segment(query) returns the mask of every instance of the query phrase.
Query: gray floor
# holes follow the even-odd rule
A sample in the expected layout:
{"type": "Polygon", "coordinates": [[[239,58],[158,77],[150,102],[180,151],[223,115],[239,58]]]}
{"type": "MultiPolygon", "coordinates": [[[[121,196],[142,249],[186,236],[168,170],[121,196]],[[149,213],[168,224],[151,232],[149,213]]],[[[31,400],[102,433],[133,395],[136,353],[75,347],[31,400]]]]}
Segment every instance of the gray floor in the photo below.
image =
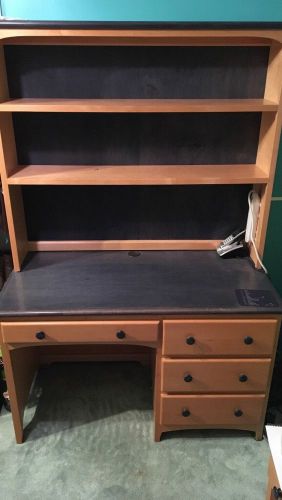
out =
{"type": "Polygon", "coordinates": [[[251,434],[222,431],[188,431],[166,434],[161,443],[153,443],[151,380],[146,368],[134,363],[120,364],[110,363],[96,364],[58,364],[42,369],[32,395],[30,405],[25,417],[28,423],[26,442],[22,445],[15,445],[10,414],[1,413],[0,422],[0,500],[55,500],[59,499],[74,500],[86,499],[111,500],[157,499],[198,500],[204,499],[229,500],[264,500],[268,457],[269,453],[266,440],[257,443],[251,434]]]}

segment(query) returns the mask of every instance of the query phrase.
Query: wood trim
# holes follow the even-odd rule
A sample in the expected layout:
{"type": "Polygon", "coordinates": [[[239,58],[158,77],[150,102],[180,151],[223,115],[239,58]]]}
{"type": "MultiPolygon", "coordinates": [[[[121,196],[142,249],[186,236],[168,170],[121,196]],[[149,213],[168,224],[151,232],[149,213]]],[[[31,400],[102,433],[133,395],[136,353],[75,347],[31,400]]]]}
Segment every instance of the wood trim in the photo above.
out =
{"type": "Polygon", "coordinates": [[[262,439],[263,435],[264,426],[265,420],[265,416],[268,402],[271,384],[274,367],[277,348],[278,343],[279,339],[281,323],[281,317],[280,317],[276,327],[275,338],[273,347],[271,364],[269,372],[267,384],[265,394],[265,398],[259,422],[257,428],[256,433],[256,437],[258,440],[262,439]]]}
{"type": "Polygon", "coordinates": [[[68,321],[102,321],[107,320],[112,321],[113,319],[118,317],[118,321],[134,320],[155,320],[159,321],[178,320],[207,320],[207,318],[214,320],[259,320],[275,320],[279,322],[281,321],[281,316],[273,313],[265,314],[256,313],[248,314],[250,313],[242,314],[235,313],[221,314],[163,314],[132,314],[134,313],[128,314],[86,314],[62,315],[56,314],[52,315],[37,314],[31,315],[9,316],[1,317],[1,313],[0,311],[1,324],[8,322],[18,323],[25,322],[41,322],[68,321]]]}
{"type": "MultiPolygon", "coordinates": [[[[273,44],[270,51],[268,69],[265,90],[265,99],[274,99],[279,103],[279,109],[277,114],[272,116],[263,114],[261,123],[261,127],[256,161],[268,176],[269,180],[267,186],[254,186],[261,198],[260,214],[257,229],[255,240],[258,251],[261,256],[263,255],[268,221],[269,216],[274,179],[280,139],[281,133],[282,111],[282,81],[281,77],[282,71],[282,52],[281,45],[273,44]]],[[[256,267],[260,267],[253,248],[251,250],[251,257],[254,262],[256,267]]]]}
{"type": "Polygon", "coordinates": [[[95,112],[100,113],[195,113],[220,112],[276,112],[278,108],[277,102],[267,99],[66,99],[44,98],[22,98],[8,100],[0,103],[0,112],[66,112],[91,113],[95,112]]]}
{"type": "Polygon", "coordinates": [[[237,165],[124,165],[36,165],[18,166],[17,171],[8,178],[8,185],[178,185],[211,184],[239,184],[266,183],[269,175],[256,165],[247,164],[237,165]]]}
{"type": "Polygon", "coordinates": [[[221,240],[102,240],[71,240],[67,241],[29,241],[27,245],[28,251],[90,251],[94,250],[98,251],[109,250],[215,250],[219,244],[221,240]]]}
{"type": "Polygon", "coordinates": [[[1,67],[0,76],[0,95],[1,93],[0,99],[1,101],[9,99],[9,94],[7,77],[5,59],[3,46],[0,46],[0,69],[1,67]]]}
{"type": "MultiPolygon", "coordinates": [[[[27,240],[24,211],[20,186],[9,188],[7,181],[7,176],[13,172],[18,164],[12,119],[12,115],[8,113],[4,115],[0,115],[0,169],[2,186],[8,227],[9,231],[10,243],[13,258],[14,268],[18,272],[26,254],[26,248],[27,240]]],[[[3,47],[0,47],[0,100],[9,98],[8,87],[3,47]]]]}
{"type": "Polygon", "coordinates": [[[266,500],[275,500],[275,498],[273,493],[273,489],[274,487],[278,488],[280,487],[278,478],[274,462],[272,457],[271,455],[269,459],[268,474],[268,482],[266,496],[266,500]]]}
{"type": "Polygon", "coordinates": [[[155,362],[154,385],[154,438],[155,442],[160,441],[161,437],[162,431],[160,423],[160,410],[161,400],[160,396],[161,392],[161,376],[162,344],[162,325],[160,322],[159,329],[159,334],[157,348],[155,354],[155,362]]]}
{"type": "Polygon", "coordinates": [[[28,398],[30,389],[39,365],[38,353],[36,352],[36,348],[30,347],[21,349],[11,350],[4,343],[1,347],[5,368],[5,372],[10,399],[13,420],[16,439],[17,443],[23,443],[23,417],[24,411],[28,398]]]}
{"type": "Polygon", "coordinates": [[[257,436],[256,430],[257,426],[255,424],[251,425],[245,425],[241,424],[235,425],[220,425],[222,424],[214,425],[205,425],[201,424],[195,425],[190,424],[189,427],[182,426],[178,425],[172,426],[164,425],[160,425],[160,439],[156,439],[156,441],[160,441],[163,433],[174,431],[203,430],[218,430],[222,431],[226,430],[247,431],[254,432],[256,440],[261,440],[261,438],[257,436]]]}
{"type": "Polygon", "coordinates": [[[191,44],[200,41],[206,45],[215,43],[220,41],[224,45],[231,41],[235,44],[249,44],[247,43],[259,44],[263,43],[270,44],[272,39],[282,43],[282,35],[281,30],[269,30],[251,29],[247,30],[243,29],[234,30],[222,29],[182,30],[162,29],[154,30],[119,29],[121,30],[101,29],[97,30],[89,29],[4,29],[0,31],[0,39],[9,43],[19,43],[23,44],[34,43],[52,43],[53,39],[57,42],[73,43],[77,42],[82,43],[83,39],[96,44],[146,44],[152,45],[152,43],[173,45],[174,44],[191,44]]]}
{"type": "Polygon", "coordinates": [[[136,345],[124,345],[102,344],[85,344],[87,345],[78,344],[76,345],[63,345],[37,347],[37,351],[39,351],[40,364],[48,364],[56,362],[137,362],[145,366],[150,365],[151,358],[155,351],[155,348],[136,345]]]}

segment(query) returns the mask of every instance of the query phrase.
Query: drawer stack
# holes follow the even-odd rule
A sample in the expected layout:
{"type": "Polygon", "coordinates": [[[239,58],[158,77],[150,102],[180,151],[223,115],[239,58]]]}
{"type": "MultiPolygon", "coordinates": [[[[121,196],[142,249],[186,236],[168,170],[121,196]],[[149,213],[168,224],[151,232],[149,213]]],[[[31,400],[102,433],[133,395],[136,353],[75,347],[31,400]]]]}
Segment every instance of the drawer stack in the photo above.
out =
{"type": "Polygon", "coordinates": [[[255,431],[257,439],[261,438],[275,350],[278,323],[276,319],[193,319],[189,320],[164,320],[163,325],[163,336],[162,349],[159,355],[160,381],[160,395],[158,420],[156,424],[156,440],[164,431],[185,428],[235,428],[255,431]]]}

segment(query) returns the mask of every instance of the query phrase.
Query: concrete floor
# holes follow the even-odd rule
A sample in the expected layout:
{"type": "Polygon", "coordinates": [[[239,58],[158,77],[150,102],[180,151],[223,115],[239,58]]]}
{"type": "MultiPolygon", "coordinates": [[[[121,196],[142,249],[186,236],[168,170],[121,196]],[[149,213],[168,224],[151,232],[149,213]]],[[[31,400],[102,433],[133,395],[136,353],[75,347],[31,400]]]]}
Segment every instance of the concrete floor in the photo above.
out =
{"type": "Polygon", "coordinates": [[[136,500],[172,499],[183,500],[264,500],[266,484],[267,466],[269,453],[266,440],[257,443],[251,433],[220,431],[188,431],[166,434],[160,443],[153,443],[152,402],[151,381],[147,369],[135,363],[108,363],[96,364],[85,363],[81,364],[57,364],[42,369],[37,380],[25,418],[28,424],[26,442],[22,445],[15,444],[10,414],[2,414],[0,418],[0,500],[58,500],[136,500]]]}

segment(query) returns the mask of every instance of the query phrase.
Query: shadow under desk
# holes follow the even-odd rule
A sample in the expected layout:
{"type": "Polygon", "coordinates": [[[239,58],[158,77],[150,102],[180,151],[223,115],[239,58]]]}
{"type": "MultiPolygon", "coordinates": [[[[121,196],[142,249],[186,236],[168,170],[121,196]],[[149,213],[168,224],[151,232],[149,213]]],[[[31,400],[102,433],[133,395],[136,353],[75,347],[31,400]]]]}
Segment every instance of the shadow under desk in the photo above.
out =
{"type": "Polygon", "coordinates": [[[40,364],[60,360],[134,360],[151,363],[153,368],[155,440],[159,441],[163,432],[182,429],[213,428],[241,429],[255,431],[257,439],[261,440],[282,312],[282,302],[267,276],[261,271],[255,270],[248,258],[223,260],[213,251],[103,251],[99,252],[42,252],[29,254],[21,272],[11,274],[0,295],[1,341],[17,443],[23,442],[23,415],[32,382],[40,364]]]}

